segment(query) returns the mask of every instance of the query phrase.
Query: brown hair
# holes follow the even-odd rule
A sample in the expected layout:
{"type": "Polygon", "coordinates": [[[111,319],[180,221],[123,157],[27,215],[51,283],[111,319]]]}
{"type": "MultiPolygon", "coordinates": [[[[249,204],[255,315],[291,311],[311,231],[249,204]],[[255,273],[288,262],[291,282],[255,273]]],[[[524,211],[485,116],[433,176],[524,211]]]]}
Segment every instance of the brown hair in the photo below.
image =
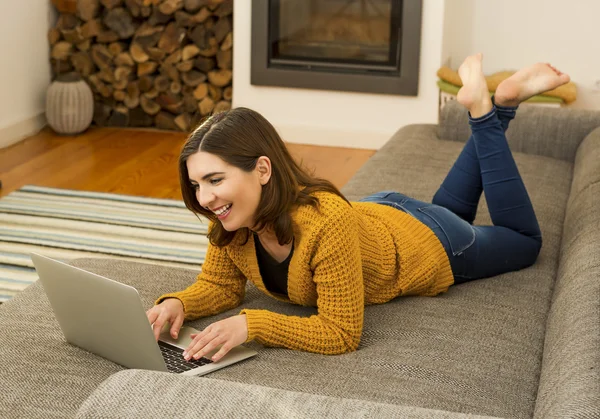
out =
{"type": "MultiPolygon", "coordinates": [[[[187,208],[197,215],[202,215],[215,223],[207,235],[211,244],[218,246],[227,246],[238,232],[225,230],[214,213],[202,207],[196,199],[196,192],[189,179],[187,160],[190,156],[200,151],[210,153],[219,157],[227,163],[247,172],[254,170],[259,157],[266,156],[271,160],[272,173],[269,182],[263,186],[258,211],[255,217],[257,231],[267,226],[272,228],[281,246],[292,241],[293,233],[291,211],[294,206],[308,204],[319,210],[319,200],[309,194],[319,191],[331,192],[348,201],[332,183],[324,179],[318,178],[309,173],[292,158],[284,143],[272,125],[259,113],[247,108],[240,107],[216,114],[208,118],[190,134],[183,147],[179,159],[179,171],[182,196],[187,208]]],[[[246,227],[245,241],[250,233],[246,227]]]]}

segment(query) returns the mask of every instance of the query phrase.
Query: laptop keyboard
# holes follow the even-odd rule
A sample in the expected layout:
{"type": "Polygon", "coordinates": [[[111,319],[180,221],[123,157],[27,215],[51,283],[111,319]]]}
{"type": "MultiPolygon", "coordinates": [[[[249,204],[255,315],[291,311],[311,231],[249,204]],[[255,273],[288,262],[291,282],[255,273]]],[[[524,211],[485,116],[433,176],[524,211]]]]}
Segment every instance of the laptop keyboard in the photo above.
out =
{"type": "Polygon", "coordinates": [[[186,361],[183,356],[183,350],[166,342],[158,341],[158,344],[160,348],[168,370],[169,372],[180,373],[214,362],[204,356],[197,360],[191,359],[190,361],[186,361]]]}

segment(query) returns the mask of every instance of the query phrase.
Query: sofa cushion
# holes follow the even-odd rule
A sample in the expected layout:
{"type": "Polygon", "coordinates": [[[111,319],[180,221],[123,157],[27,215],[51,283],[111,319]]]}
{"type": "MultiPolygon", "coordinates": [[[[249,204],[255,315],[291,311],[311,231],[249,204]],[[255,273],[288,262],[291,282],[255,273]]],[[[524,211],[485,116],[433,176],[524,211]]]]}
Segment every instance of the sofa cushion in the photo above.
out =
{"type": "Polygon", "coordinates": [[[495,419],[488,416],[470,415],[426,409],[409,406],[402,406],[351,399],[317,395],[225,381],[218,379],[202,377],[177,376],[173,374],[140,370],[127,370],[115,374],[101,384],[95,392],[86,400],[77,413],[77,419],[152,417],[195,418],[309,418],[337,418],[342,419],[365,418],[462,419],[495,419]]]}

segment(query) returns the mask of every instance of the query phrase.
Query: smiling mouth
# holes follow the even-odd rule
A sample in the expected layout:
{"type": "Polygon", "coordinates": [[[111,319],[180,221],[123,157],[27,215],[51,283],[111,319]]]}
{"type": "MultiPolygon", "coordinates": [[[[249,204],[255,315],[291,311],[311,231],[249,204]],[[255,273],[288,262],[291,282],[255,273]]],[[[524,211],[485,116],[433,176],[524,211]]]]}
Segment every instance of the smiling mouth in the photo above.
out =
{"type": "Polygon", "coordinates": [[[232,206],[232,204],[229,204],[214,212],[217,216],[220,219],[224,218],[230,213],[232,206]]]}

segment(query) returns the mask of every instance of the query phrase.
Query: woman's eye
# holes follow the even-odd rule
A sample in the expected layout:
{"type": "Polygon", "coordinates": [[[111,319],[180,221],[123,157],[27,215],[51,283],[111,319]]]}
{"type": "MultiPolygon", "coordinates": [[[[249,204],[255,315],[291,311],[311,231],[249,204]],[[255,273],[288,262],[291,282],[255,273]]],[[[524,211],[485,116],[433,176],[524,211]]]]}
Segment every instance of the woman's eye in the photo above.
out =
{"type": "Polygon", "coordinates": [[[211,185],[215,185],[221,181],[223,179],[219,178],[215,178],[217,179],[211,179],[210,181],[211,185]]]}
{"type": "Polygon", "coordinates": [[[194,190],[198,190],[199,189],[199,185],[197,184],[191,184],[191,185],[194,190]]]}

